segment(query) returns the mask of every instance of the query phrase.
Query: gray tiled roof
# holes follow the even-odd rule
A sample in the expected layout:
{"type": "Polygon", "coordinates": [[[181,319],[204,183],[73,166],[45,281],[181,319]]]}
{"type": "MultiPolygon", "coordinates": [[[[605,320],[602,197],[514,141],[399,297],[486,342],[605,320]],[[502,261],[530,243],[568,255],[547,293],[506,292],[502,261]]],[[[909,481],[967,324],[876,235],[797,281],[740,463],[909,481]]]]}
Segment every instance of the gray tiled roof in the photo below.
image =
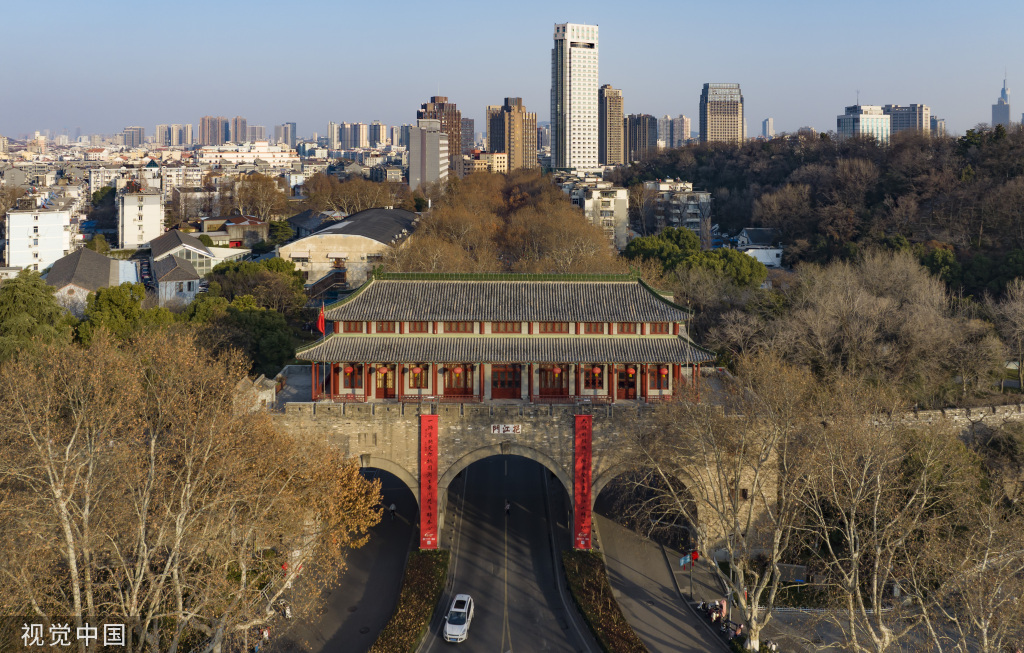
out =
{"type": "Polygon", "coordinates": [[[452,336],[366,335],[334,334],[323,341],[296,353],[298,359],[324,362],[469,363],[701,363],[713,360],[713,355],[678,336],[452,336]]]}
{"type": "Polygon", "coordinates": [[[401,209],[372,208],[358,212],[317,232],[313,235],[322,235],[333,234],[361,236],[386,244],[401,238],[415,230],[419,218],[415,213],[401,209]]]}
{"type": "Polygon", "coordinates": [[[151,256],[155,259],[159,258],[181,245],[186,245],[206,254],[212,256],[210,250],[198,238],[175,229],[167,232],[151,241],[150,245],[151,249],[151,256]]]}
{"type": "Polygon", "coordinates": [[[153,261],[152,266],[154,276],[157,282],[192,281],[201,279],[192,264],[188,261],[177,256],[171,255],[159,260],[153,261]]]}
{"type": "Polygon", "coordinates": [[[56,261],[53,265],[46,277],[46,283],[52,287],[61,288],[71,284],[89,291],[95,291],[102,288],[117,284],[118,278],[118,272],[117,262],[92,250],[85,248],[80,248],[74,252],[56,261]]]}
{"type": "Polygon", "coordinates": [[[687,312],[653,292],[636,279],[613,281],[516,281],[514,275],[500,275],[500,280],[486,281],[464,280],[389,280],[373,279],[352,297],[331,307],[326,313],[326,319],[340,321],[457,321],[568,322],[682,322],[688,318],[687,312]]]}

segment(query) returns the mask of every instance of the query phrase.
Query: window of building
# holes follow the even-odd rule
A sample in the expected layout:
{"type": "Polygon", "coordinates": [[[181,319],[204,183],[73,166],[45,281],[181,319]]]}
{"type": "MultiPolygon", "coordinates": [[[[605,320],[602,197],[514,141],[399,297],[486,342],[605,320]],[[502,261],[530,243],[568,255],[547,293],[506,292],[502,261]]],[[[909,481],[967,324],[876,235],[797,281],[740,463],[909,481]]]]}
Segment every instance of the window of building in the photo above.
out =
{"type": "Polygon", "coordinates": [[[190,293],[191,292],[195,290],[195,286],[193,285],[196,283],[191,281],[187,283],[187,289],[190,293]]]}
{"type": "Polygon", "coordinates": [[[38,239],[33,239],[32,244],[33,246],[37,246],[38,244],[38,239]]]}
{"type": "Polygon", "coordinates": [[[669,323],[651,323],[650,328],[650,334],[666,334],[670,333],[669,327],[669,323]]]}
{"type": "Polygon", "coordinates": [[[375,331],[378,333],[394,333],[396,330],[396,323],[392,321],[377,321],[375,327],[375,331]]]}
{"type": "Polygon", "coordinates": [[[343,331],[346,333],[363,333],[363,322],[359,321],[347,321],[343,323],[343,331]]]}
{"type": "Polygon", "coordinates": [[[522,322],[491,322],[491,333],[522,333],[522,322]]]}
{"type": "Polygon", "coordinates": [[[474,330],[473,326],[474,322],[444,322],[444,329],[445,333],[473,333],[474,330]]]}
{"type": "Polygon", "coordinates": [[[184,282],[176,282],[175,289],[176,293],[180,293],[184,292],[184,282]]]}
{"type": "Polygon", "coordinates": [[[541,322],[539,325],[539,329],[540,333],[569,333],[569,326],[567,322],[541,322]]]}
{"type": "Polygon", "coordinates": [[[605,334],[605,323],[601,322],[588,322],[584,324],[584,334],[605,334]]]}
{"type": "Polygon", "coordinates": [[[583,367],[584,385],[584,389],[598,390],[603,388],[604,366],[593,365],[583,367]]]}
{"type": "Polygon", "coordinates": [[[410,388],[415,389],[426,389],[429,387],[428,372],[428,366],[423,364],[419,365],[414,365],[410,370],[409,380],[410,388]]]}
{"type": "Polygon", "coordinates": [[[310,261],[309,260],[308,256],[292,256],[291,259],[293,262],[300,263],[307,263],[310,261]]]}
{"type": "Polygon", "coordinates": [[[430,333],[430,322],[409,322],[409,333],[430,333]]]}
{"type": "Polygon", "coordinates": [[[343,388],[348,389],[363,388],[363,378],[361,365],[352,364],[348,364],[341,370],[342,384],[343,388]]]}
{"type": "Polygon", "coordinates": [[[620,322],[617,326],[617,333],[622,334],[635,334],[637,331],[637,323],[620,322]]]}
{"type": "Polygon", "coordinates": [[[34,225],[36,226],[33,226],[33,232],[34,234],[38,234],[38,225],[34,225]]]}
{"type": "Polygon", "coordinates": [[[669,390],[669,371],[668,367],[661,367],[653,365],[649,367],[648,375],[649,379],[649,389],[654,390],[669,390]]]}

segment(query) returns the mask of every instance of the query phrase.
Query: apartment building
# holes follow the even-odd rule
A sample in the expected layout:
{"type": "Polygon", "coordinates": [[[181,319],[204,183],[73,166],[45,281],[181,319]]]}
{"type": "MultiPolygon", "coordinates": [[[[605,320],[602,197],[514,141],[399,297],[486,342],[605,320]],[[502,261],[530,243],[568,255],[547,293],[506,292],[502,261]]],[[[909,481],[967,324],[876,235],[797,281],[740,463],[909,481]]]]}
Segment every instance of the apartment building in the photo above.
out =
{"type": "Polygon", "coordinates": [[[148,247],[151,241],[164,233],[164,196],[159,190],[141,190],[136,186],[126,188],[119,192],[117,197],[118,219],[118,246],[124,249],[136,249],[148,247]]]}
{"type": "Polygon", "coordinates": [[[723,142],[740,144],[746,139],[743,100],[740,84],[731,83],[705,83],[700,98],[700,142],[723,142]]]}
{"type": "Polygon", "coordinates": [[[4,231],[6,238],[4,249],[4,266],[43,271],[50,267],[53,263],[71,252],[75,241],[71,224],[71,211],[40,208],[9,210],[5,217],[4,231]]]}
{"type": "Polygon", "coordinates": [[[486,112],[487,117],[488,151],[495,153],[505,153],[507,157],[507,170],[538,167],[536,139],[537,118],[536,114],[525,110],[521,98],[505,98],[503,106],[488,106],[486,112]]]}

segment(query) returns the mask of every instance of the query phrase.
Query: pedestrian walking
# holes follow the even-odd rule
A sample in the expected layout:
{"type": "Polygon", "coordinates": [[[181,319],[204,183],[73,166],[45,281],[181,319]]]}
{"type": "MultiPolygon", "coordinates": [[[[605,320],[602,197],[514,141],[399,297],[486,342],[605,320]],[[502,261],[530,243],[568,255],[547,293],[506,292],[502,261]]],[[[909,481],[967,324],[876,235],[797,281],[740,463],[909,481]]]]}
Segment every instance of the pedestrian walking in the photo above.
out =
{"type": "Polygon", "coordinates": [[[394,520],[397,507],[395,503],[391,503],[389,507],[390,516],[392,521],[394,520]]]}

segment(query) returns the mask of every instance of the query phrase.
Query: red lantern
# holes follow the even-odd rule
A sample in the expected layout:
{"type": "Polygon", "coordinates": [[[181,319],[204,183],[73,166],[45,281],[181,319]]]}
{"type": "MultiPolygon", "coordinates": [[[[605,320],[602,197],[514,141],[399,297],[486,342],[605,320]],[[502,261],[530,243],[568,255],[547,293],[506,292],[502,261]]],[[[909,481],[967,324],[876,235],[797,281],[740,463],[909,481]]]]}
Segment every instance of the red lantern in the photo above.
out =
{"type": "Polygon", "coordinates": [[[422,368],[418,366],[412,369],[412,372],[415,374],[419,374],[422,372],[422,368]]]}
{"type": "Polygon", "coordinates": [[[631,376],[635,374],[636,370],[632,367],[631,367],[627,369],[628,374],[631,376]]]}
{"type": "Polygon", "coordinates": [[[600,374],[601,370],[601,368],[597,366],[594,366],[592,370],[592,374],[596,375],[600,374]]]}
{"type": "Polygon", "coordinates": [[[555,375],[559,375],[562,371],[563,370],[559,367],[557,366],[553,368],[553,372],[555,375]]]}
{"type": "Polygon", "coordinates": [[[668,374],[668,369],[664,367],[660,369],[660,372],[663,376],[668,374]]]}
{"type": "Polygon", "coordinates": [[[377,372],[382,375],[386,374],[388,372],[388,368],[383,366],[378,368],[377,372]]]}
{"type": "Polygon", "coordinates": [[[463,371],[463,368],[460,366],[456,366],[458,367],[454,368],[454,372],[456,375],[460,375],[463,371]]]}
{"type": "Polygon", "coordinates": [[[344,372],[347,374],[351,374],[354,370],[355,369],[351,366],[347,366],[344,368],[344,372]]]}

